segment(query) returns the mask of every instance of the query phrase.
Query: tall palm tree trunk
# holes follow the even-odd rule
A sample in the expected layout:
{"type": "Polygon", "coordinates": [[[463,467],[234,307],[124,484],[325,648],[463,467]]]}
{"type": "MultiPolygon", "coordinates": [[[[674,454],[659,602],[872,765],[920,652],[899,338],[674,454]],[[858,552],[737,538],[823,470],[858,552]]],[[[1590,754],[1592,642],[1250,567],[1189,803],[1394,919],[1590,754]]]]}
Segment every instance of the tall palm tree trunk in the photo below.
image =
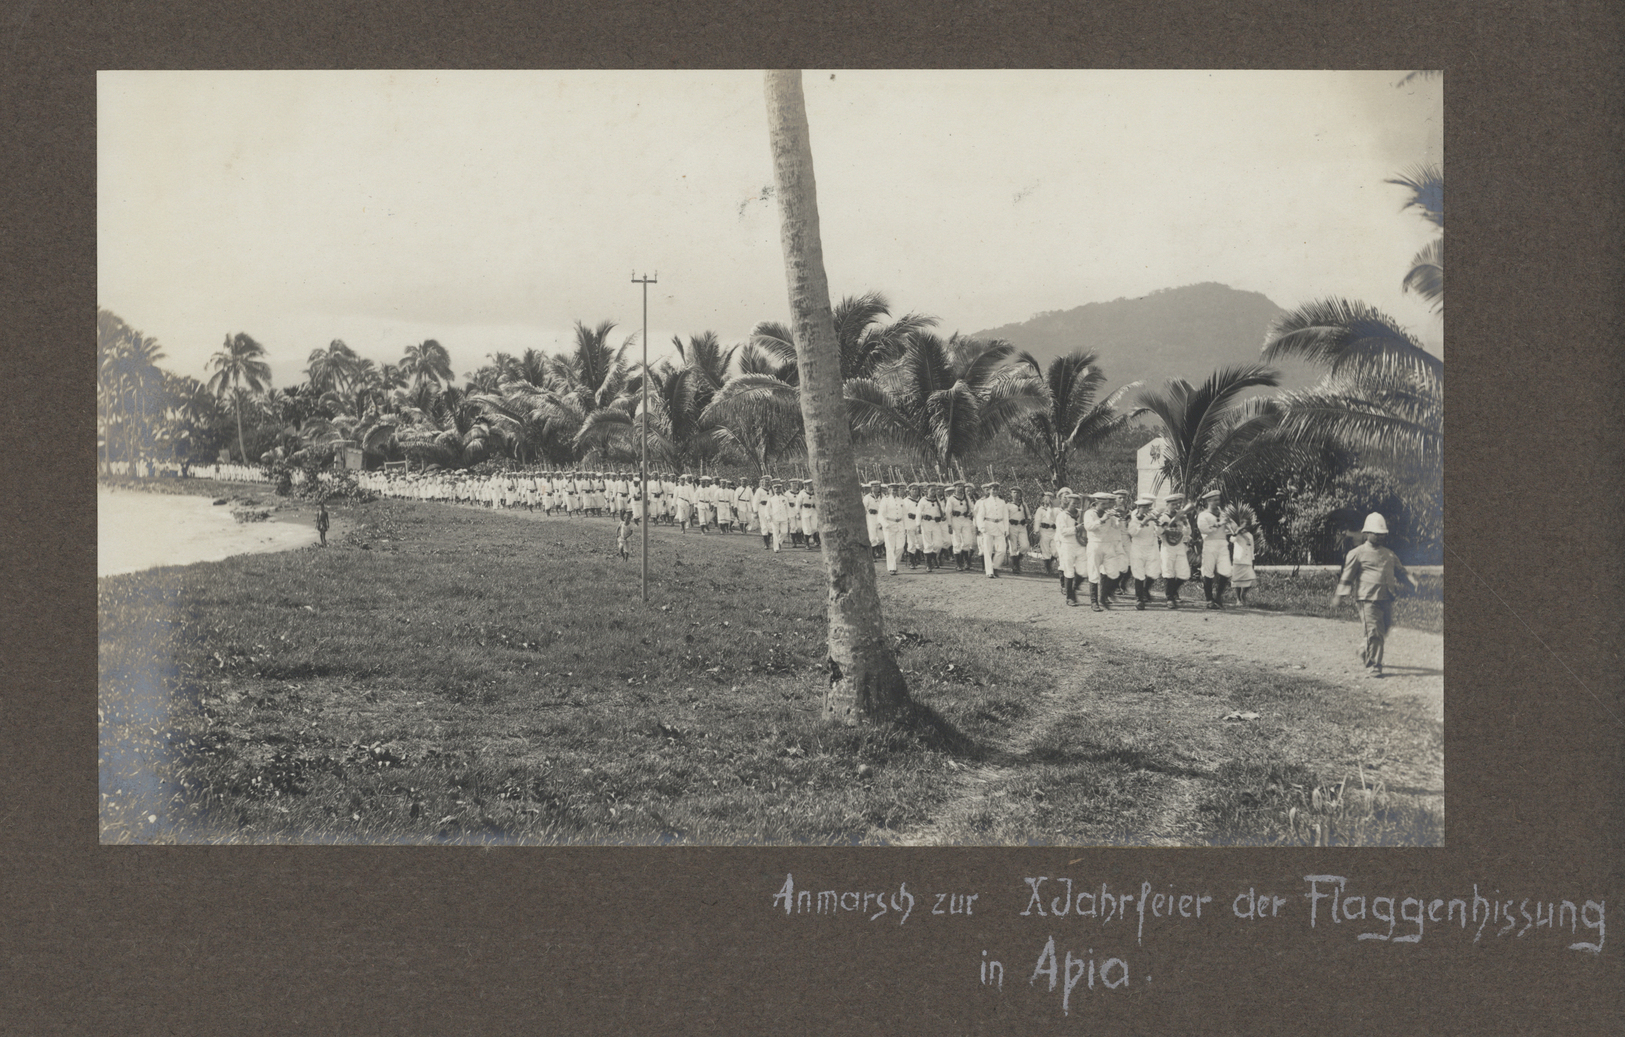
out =
{"type": "Polygon", "coordinates": [[[765,77],[766,102],[800,385],[800,397],[810,469],[819,501],[819,530],[829,587],[828,608],[831,690],[825,716],[844,720],[891,715],[908,703],[907,685],[885,641],[872,555],[866,543],[866,525],[844,402],[839,352],[822,255],[809,132],[799,70],[769,70],[765,77]]]}
{"type": "Polygon", "coordinates": [[[236,396],[234,409],[239,437],[239,451],[242,463],[245,465],[249,464],[244,439],[241,411],[242,407],[242,399],[240,389],[236,396]]]}

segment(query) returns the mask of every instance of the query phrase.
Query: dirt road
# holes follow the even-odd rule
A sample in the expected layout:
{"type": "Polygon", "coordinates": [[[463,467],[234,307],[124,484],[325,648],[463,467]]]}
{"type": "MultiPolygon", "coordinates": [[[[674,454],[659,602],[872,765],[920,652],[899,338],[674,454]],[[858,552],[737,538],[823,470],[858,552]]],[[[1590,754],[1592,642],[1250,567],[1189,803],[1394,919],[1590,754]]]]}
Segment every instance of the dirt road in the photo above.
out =
{"type": "Polygon", "coordinates": [[[1411,697],[1426,705],[1434,719],[1443,720],[1443,636],[1406,628],[1393,628],[1386,643],[1384,678],[1369,679],[1359,658],[1361,631],[1359,624],[1231,607],[1216,612],[1187,597],[1181,609],[1170,610],[1159,600],[1142,613],[1133,609],[1132,589],[1105,613],[1090,610],[1086,585],[1080,592],[1083,605],[1067,608],[1056,577],[1002,575],[997,581],[947,570],[928,575],[923,571],[881,577],[881,595],[950,614],[1031,623],[1061,636],[1086,634],[1096,646],[1113,643],[1151,654],[1200,664],[1243,662],[1302,674],[1335,683],[1357,685],[1385,697],[1411,697]]]}

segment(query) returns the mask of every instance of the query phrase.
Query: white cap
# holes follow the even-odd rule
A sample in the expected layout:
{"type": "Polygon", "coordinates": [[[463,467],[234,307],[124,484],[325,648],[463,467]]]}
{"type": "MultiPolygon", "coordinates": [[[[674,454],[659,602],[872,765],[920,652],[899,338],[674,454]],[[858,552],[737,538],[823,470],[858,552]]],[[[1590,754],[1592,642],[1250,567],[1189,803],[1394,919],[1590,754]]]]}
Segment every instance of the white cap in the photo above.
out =
{"type": "Polygon", "coordinates": [[[1389,531],[1384,517],[1379,513],[1373,512],[1368,516],[1361,532],[1387,535],[1389,531]]]}

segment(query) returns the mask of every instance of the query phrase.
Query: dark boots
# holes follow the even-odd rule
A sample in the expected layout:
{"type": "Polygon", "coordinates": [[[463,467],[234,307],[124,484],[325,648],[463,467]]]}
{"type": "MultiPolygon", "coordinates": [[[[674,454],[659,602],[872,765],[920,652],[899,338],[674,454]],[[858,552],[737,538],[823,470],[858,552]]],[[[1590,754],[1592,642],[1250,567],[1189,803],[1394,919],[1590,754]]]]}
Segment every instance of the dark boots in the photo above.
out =
{"type": "Polygon", "coordinates": [[[763,533],[762,538],[764,550],[771,550],[772,533],[763,533]]]}
{"type": "Polygon", "coordinates": [[[1174,609],[1179,608],[1179,594],[1183,581],[1175,578],[1165,578],[1165,592],[1169,608],[1174,609]]]}
{"type": "Polygon", "coordinates": [[[1090,582],[1092,611],[1100,612],[1106,608],[1104,576],[1100,582],[1090,582]]]}
{"type": "Polygon", "coordinates": [[[1074,607],[1078,605],[1077,590],[1079,578],[1075,576],[1068,578],[1064,576],[1062,580],[1066,603],[1074,607]]]}

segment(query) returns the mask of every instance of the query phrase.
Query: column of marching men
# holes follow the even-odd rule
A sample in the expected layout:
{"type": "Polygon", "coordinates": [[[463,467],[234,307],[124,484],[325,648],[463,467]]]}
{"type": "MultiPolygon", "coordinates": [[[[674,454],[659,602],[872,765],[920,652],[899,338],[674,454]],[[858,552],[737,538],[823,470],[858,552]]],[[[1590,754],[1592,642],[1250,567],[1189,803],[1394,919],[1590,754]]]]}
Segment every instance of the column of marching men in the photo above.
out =
{"type": "MultiPolygon", "coordinates": [[[[873,555],[895,577],[905,562],[911,570],[954,570],[998,579],[1002,570],[1022,576],[1025,561],[1041,564],[1044,576],[1057,576],[1066,605],[1077,606],[1086,583],[1090,608],[1102,612],[1131,589],[1136,610],[1152,606],[1154,585],[1160,578],[1167,608],[1181,607],[1180,588],[1193,577],[1187,541],[1194,525],[1201,552],[1200,575],[1208,608],[1221,608],[1232,567],[1228,541],[1235,528],[1219,513],[1217,490],[1202,495],[1199,508],[1175,492],[1159,505],[1121,490],[1081,495],[1068,488],[1042,493],[1035,508],[1020,489],[990,482],[978,488],[963,481],[907,483],[866,482],[862,499],[873,555]]],[[[817,502],[811,480],[762,478],[754,488],[745,480],[664,472],[650,474],[648,505],[643,505],[637,471],[565,471],[488,474],[367,472],[357,476],[362,486],[386,497],[450,502],[492,509],[524,509],[554,515],[623,519],[634,526],[644,518],[689,532],[754,533],[761,537],[763,550],[820,549],[817,502]]]]}

